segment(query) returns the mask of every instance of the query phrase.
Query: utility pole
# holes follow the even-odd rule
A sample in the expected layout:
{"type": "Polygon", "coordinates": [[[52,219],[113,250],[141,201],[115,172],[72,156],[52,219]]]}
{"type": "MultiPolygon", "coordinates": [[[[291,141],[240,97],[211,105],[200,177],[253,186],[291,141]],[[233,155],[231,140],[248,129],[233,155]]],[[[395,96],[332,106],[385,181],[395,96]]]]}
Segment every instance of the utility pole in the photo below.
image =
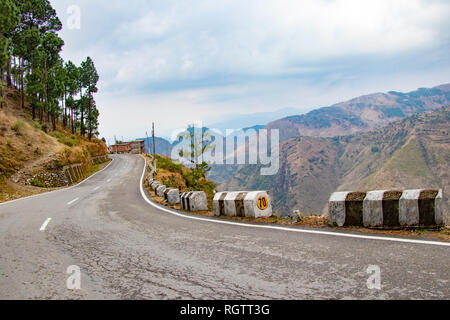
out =
{"type": "Polygon", "coordinates": [[[152,129],[153,145],[153,159],[155,163],[155,152],[156,154],[155,150],[156,152],[155,143],[155,125],[153,121],[152,125],[152,129]]]}
{"type": "Polygon", "coordinates": [[[148,153],[150,153],[150,147],[148,135],[148,133],[146,130],[146,135],[147,149],[148,153]]]}

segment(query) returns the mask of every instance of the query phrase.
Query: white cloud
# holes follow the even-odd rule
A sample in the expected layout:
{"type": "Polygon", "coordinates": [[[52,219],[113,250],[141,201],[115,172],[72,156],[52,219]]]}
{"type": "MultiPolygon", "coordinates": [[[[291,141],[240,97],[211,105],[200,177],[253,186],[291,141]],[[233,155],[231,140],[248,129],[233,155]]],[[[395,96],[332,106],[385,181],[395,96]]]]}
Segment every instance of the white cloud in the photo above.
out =
{"type": "MultiPolygon", "coordinates": [[[[173,1],[94,1],[82,0],[75,3],[81,7],[82,22],[80,31],[64,29],[62,34],[66,42],[64,55],[78,63],[88,54],[93,58],[101,76],[100,90],[98,97],[100,108],[104,108],[102,130],[106,136],[119,124],[130,123],[126,128],[131,132],[136,113],[162,105],[161,114],[170,113],[172,122],[185,120],[187,107],[192,109],[204,118],[224,116],[226,112],[253,112],[278,107],[294,107],[309,108],[339,101],[347,94],[370,93],[366,90],[381,91],[388,84],[398,84],[395,89],[413,86],[426,86],[426,82],[441,81],[449,71],[450,1],[392,0],[363,1],[359,0],[314,0],[292,1],[283,0],[173,1]],[[119,101],[132,100],[126,116],[119,117],[108,109],[119,101]]],[[[65,24],[65,10],[74,0],[54,0],[53,3],[65,24]]]]}

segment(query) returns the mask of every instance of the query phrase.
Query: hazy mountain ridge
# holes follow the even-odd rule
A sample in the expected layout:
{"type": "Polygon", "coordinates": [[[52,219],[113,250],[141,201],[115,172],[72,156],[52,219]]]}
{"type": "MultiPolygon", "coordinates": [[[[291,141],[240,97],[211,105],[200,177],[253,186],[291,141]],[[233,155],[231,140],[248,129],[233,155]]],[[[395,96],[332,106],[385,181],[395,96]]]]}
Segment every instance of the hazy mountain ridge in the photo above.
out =
{"type": "Polygon", "coordinates": [[[391,91],[387,93],[376,93],[355,98],[348,101],[335,104],[335,105],[314,110],[306,114],[288,117],[269,123],[266,127],[269,129],[280,129],[280,138],[282,141],[299,136],[310,136],[331,137],[369,131],[382,127],[388,124],[411,116],[415,114],[432,110],[446,105],[450,105],[450,84],[445,84],[432,88],[423,88],[407,93],[391,91]]]}
{"type": "Polygon", "coordinates": [[[430,113],[422,113],[373,131],[359,134],[331,138],[313,137],[298,137],[282,142],[280,146],[280,169],[277,175],[264,177],[259,175],[259,166],[224,167],[218,168],[219,172],[232,176],[220,184],[220,190],[249,189],[268,189],[274,197],[275,208],[278,213],[285,214],[294,209],[298,209],[307,214],[325,212],[326,204],[331,193],[337,190],[369,190],[395,188],[401,189],[430,188],[444,188],[444,209],[448,217],[449,205],[445,195],[450,188],[449,170],[450,156],[450,139],[449,135],[450,107],[444,107],[430,113]]]}

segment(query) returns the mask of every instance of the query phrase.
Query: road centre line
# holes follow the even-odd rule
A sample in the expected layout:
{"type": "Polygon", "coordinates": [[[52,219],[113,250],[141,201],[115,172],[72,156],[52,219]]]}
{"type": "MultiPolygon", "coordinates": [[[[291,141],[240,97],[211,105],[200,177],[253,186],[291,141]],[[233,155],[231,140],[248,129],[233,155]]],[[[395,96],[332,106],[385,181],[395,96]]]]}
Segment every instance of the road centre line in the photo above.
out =
{"type": "Polygon", "coordinates": [[[48,218],[42,225],[40,229],[40,231],[45,231],[46,228],[49,223],[52,219],[50,218],[48,218]]]}
{"type": "Polygon", "coordinates": [[[78,198],[75,199],[67,203],[67,205],[70,205],[78,201],[80,199],[78,198]]]}

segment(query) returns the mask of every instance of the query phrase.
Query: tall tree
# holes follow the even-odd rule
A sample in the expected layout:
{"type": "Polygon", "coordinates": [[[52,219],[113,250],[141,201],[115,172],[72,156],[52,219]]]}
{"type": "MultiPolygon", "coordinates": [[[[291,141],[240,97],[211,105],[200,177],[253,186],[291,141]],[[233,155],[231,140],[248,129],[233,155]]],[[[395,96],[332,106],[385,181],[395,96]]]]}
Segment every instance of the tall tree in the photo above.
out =
{"type": "Polygon", "coordinates": [[[49,69],[53,67],[60,59],[59,54],[64,44],[64,42],[55,32],[51,31],[46,33],[43,37],[42,42],[42,46],[44,54],[44,85],[45,89],[44,98],[44,108],[47,113],[47,123],[49,123],[50,110],[49,103],[49,92],[48,88],[49,76],[49,69]]]}
{"type": "Polygon", "coordinates": [[[69,60],[65,65],[66,72],[67,76],[66,81],[66,89],[69,96],[66,102],[66,105],[69,105],[70,113],[69,120],[70,118],[72,132],[74,135],[75,131],[74,115],[75,107],[74,95],[78,94],[78,85],[77,80],[79,77],[79,69],[69,60]]]}
{"type": "Polygon", "coordinates": [[[81,72],[82,82],[86,85],[87,89],[87,93],[89,101],[87,118],[88,130],[88,137],[90,141],[94,131],[94,123],[93,110],[94,106],[93,93],[97,92],[98,90],[96,86],[99,79],[99,77],[96,69],[94,63],[90,57],[87,57],[85,61],[81,65],[81,72]]]}
{"type": "MultiPolygon", "coordinates": [[[[8,70],[9,75],[11,66],[10,64],[11,56],[10,52],[11,46],[10,47],[11,42],[8,36],[16,27],[19,23],[20,19],[19,11],[12,0],[2,0],[0,3],[0,67],[2,78],[0,82],[0,89],[1,93],[0,98],[0,108],[3,102],[3,89],[2,85],[3,79],[3,68],[6,66],[8,70]]],[[[10,85],[12,80],[8,76],[8,85],[10,85]]]]}

